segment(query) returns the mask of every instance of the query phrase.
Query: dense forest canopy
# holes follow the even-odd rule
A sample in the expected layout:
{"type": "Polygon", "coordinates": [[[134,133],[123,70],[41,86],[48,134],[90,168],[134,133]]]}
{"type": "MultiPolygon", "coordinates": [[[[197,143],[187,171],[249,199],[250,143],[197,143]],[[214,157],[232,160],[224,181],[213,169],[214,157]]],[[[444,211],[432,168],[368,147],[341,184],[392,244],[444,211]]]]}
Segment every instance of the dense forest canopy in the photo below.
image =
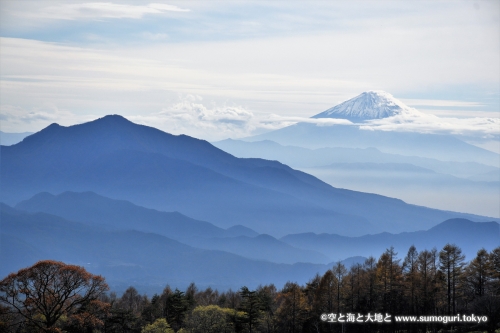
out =
{"type": "Polygon", "coordinates": [[[390,247],[377,259],[370,257],[363,263],[347,268],[339,262],[322,276],[316,275],[304,286],[290,281],[280,289],[271,284],[251,290],[244,286],[238,291],[199,290],[193,282],[185,291],[166,286],[162,293],[149,298],[130,286],[119,298],[114,292],[106,293],[107,286],[102,277],[90,274],[80,267],[52,261],[43,261],[8,276],[0,282],[0,332],[100,332],[104,333],[133,332],[141,333],[160,332],[202,333],[213,332],[284,332],[288,333],[311,332],[436,332],[444,328],[453,332],[494,331],[500,329],[500,246],[489,252],[481,248],[472,260],[466,262],[460,248],[453,244],[448,244],[439,251],[435,249],[419,251],[413,246],[401,257],[390,247]],[[464,322],[453,321],[445,324],[436,320],[425,322],[398,322],[395,318],[403,316],[447,317],[465,318],[464,314],[488,320],[464,322]]]}

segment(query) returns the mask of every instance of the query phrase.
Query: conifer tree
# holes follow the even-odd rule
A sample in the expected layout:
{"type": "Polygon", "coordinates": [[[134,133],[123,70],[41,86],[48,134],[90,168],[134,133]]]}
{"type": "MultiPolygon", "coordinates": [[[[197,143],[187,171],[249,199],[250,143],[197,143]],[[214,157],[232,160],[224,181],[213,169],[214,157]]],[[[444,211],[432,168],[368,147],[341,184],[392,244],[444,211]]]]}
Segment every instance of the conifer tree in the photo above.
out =
{"type": "Polygon", "coordinates": [[[464,263],[465,256],[462,253],[461,249],[454,244],[446,244],[440,252],[439,254],[440,268],[444,273],[446,282],[447,304],[447,314],[450,315],[456,313],[457,293],[457,287],[464,263]]]}

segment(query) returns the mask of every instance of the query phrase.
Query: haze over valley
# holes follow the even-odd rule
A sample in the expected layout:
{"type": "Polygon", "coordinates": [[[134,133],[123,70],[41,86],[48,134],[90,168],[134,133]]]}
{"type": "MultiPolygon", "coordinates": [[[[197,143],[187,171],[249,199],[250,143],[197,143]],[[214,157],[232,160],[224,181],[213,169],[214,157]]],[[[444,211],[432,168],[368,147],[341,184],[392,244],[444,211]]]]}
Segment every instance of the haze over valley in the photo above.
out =
{"type": "MultiPolygon", "coordinates": [[[[391,171],[386,176],[394,181],[394,172],[404,171],[399,181],[409,183],[416,173],[435,173],[414,164],[396,162],[403,160],[437,168],[448,169],[461,176],[494,171],[495,166],[474,162],[448,162],[426,157],[406,157],[382,152],[373,148],[324,148],[316,150],[280,145],[269,141],[253,142],[224,141],[234,147],[249,145],[248,153],[253,154],[260,145],[266,158],[237,158],[204,141],[183,135],[175,136],[151,127],[135,124],[118,115],[111,115],[86,123],[67,127],[53,124],[11,146],[2,146],[1,191],[2,210],[1,247],[2,275],[45,257],[77,263],[106,276],[114,287],[119,289],[131,283],[148,290],[156,290],[166,278],[172,284],[186,287],[194,278],[199,285],[227,289],[243,284],[254,287],[262,283],[282,284],[292,278],[302,284],[314,274],[322,274],[336,262],[359,263],[391,246],[402,254],[412,245],[422,248],[442,247],[448,243],[460,245],[467,256],[474,256],[479,246],[492,251],[500,242],[499,219],[491,216],[434,209],[409,204],[399,199],[334,187],[311,175],[270,159],[273,155],[308,166],[341,156],[345,159],[383,157],[393,161],[385,164],[365,163],[345,164],[350,171],[369,178],[381,176],[367,173],[367,169],[391,171]],[[160,262],[154,253],[162,253],[160,262]]],[[[471,146],[471,152],[487,159],[494,154],[471,146]]],[[[336,126],[326,128],[335,132],[336,126]]]]}
{"type": "Polygon", "coordinates": [[[471,263],[483,247],[490,259],[500,243],[500,26],[498,1],[446,2],[267,1],[223,2],[192,1],[124,2],[25,0],[0,3],[0,274],[6,277],[41,260],[55,260],[84,267],[90,274],[103,274],[112,291],[121,292],[134,285],[139,294],[158,295],[168,286],[184,291],[191,283],[224,291],[274,284],[279,289],[291,281],[304,286],[317,276],[334,276],[332,268],[373,267],[387,253],[404,263],[406,257],[433,254],[436,271],[441,249],[454,243],[471,263]]]}

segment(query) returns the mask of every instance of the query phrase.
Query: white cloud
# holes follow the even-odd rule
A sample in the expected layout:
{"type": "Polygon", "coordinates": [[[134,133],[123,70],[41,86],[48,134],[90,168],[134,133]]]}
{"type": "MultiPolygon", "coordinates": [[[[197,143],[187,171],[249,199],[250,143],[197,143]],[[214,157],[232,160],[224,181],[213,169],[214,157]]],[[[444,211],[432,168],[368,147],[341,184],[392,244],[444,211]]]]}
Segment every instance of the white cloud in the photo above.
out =
{"type": "Polygon", "coordinates": [[[274,114],[255,113],[240,105],[224,105],[220,106],[213,102],[208,106],[203,103],[203,98],[196,95],[187,95],[177,102],[157,113],[152,113],[148,115],[132,116],[126,118],[145,125],[152,126],[173,134],[185,134],[209,140],[217,140],[229,138],[239,138],[254,135],[270,130],[274,130],[300,122],[312,123],[319,126],[344,125],[353,125],[350,121],[339,119],[316,119],[304,117],[288,116],[282,116],[274,114]]]}
{"type": "Polygon", "coordinates": [[[401,101],[410,106],[416,107],[419,106],[434,106],[457,107],[481,107],[485,106],[484,103],[474,102],[461,101],[457,100],[453,100],[421,99],[400,99],[401,101]]]}
{"type": "Polygon", "coordinates": [[[128,118],[134,121],[151,126],[157,127],[167,132],[175,134],[185,134],[210,140],[218,140],[228,138],[239,138],[254,135],[270,130],[274,130],[298,123],[307,123],[319,126],[359,126],[361,130],[384,131],[397,131],[442,134],[448,134],[470,138],[478,138],[496,140],[500,140],[500,118],[482,118],[478,117],[461,119],[457,118],[442,118],[432,115],[425,114],[417,111],[411,114],[404,114],[392,117],[367,121],[363,123],[353,123],[345,119],[315,118],[256,113],[241,106],[218,106],[214,104],[210,106],[204,105],[201,97],[188,95],[181,101],[156,113],[145,116],[133,116],[128,118]]]}
{"type": "Polygon", "coordinates": [[[450,134],[462,136],[477,136],[485,138],[491,138],[500,139],[500,118],[482,118],[478,117],[472,118],[441,118],[434,115],[423,114],[421,113],[418,115],[405,115],[405,114],[387,118],[372,120],[365,122],[368,124],[360,124],[360,128],[364,130],[401,131],[425,133],[444,134],[450,134]]]}
{"type": "Polygon", "coordinates": [[[426,107],[425,109],[420,109],[424,113],[434,115],[439,117],[448,118],[474,118],[478,117],[483,118],[496,118],[500,117],[500,112],[496,111],[473,110],[469,110],[450,108],[451,109],[435,107],[437,108],[430,108],[426,107]]]}
{"type": "Polygon", "coordinates": [[[170,11],[179,12],[186,12],[190,9],[184,9],[176,6],[164,4],[151,3],[147,5],[135,5],[119,4],[107,2],[87,2],[89,3],[71,4],[60,4],[56,6],[43,7],[39,13],[31,13],[31,15],[48,19],[69,20],[92,20],[106,18],[119,19],[123,18],[136,19],[142,19],[145,15],[158,14],[163,14],[170,11]]]}
{"type": "Polygon", "coordinates": [[[164,108],[160,112],[142,116],[134,116],[128,117],[131,121],[136,121],[143,124],[156,127],[173,134],[185,134],[206,139],[213,140],[221,139],[231,137],[239,137],[248,135],[257,129],[259,125],[253,113],[241,106],[235,105],[228,105],[218,106],[214,103],[210,106],[203,105],[201,96],[191,95],[187,95],[178,102],[168,107],[164,108]]]}
{"type": "MultiPolygon", "coordinates": [[[[262,133],[266,131],[278,129],[298,123],[308,123],[320,126],[359,126],[363,130],[398,131],[458,135],[470,140],[495,140],[500,140],[500,118],[443,118],[418,112],[386,118],[367,121],[363,123],[355,123],[342,119],[297,117],[254,112],[240,105],[218,105],[214,102],[204,103],[203,98],[196,95],[186,95],[176,102],[158,112],[146,114],[138,114],[126,116],[129,120],[142,124],[158,128],[172,134],[184,134],[208,140],[219,140],[229,138],[240,138],[262,133]]],[[[0,109],[0,121],[2,125],[2,130],[9,132],[19,132],[21,127],[24,131],[37,131],[53,122],[67,126],[93,120],[103,115],[79,115],[66,110],[61,110],[53,105],[28,110],[10,105],[2,105],[0,109]]]]}
{"type": "MultiPolygon", "coordinates": [[[[234,136],[303,121],[327,125],[333,120],[311,120],[307,118],[366,90],[381,89],[397,95],[426,97],[426,91],[439,100],[416,100],[414,106],[425,106],[422,111],[457,118],[457,114],[489,116],[498,104],[499,62],[498,1],[481,3],[481,10],[475,10],[471,3],[461,2],[321,2],[306,3],[296,2],[230,2],[217,3],[201,1],[188,2],[192,11],[185,20],[175,20],[166,25],[151,18],[183,10],[185,2],[172,2],[172,5],[135,2],[119,3],[101,2],[69,3],[47,1],[13,2],[0,6],[2,29],[6,36],[41,37],[54,42],[9,38],[1,38],[0,79],[0,103],[32,111],[49,104],[79,114],[121,114],[127,117],[162,117],[174,120],[177,125],[215,135],[234,136]],[[178,102],[177,94],[202,96],[215,104],[198,101],[178,102]],[[126,22],[131,29],[118,29],[123,22],[107,18],[145,19],[126,22]],[[452,92],[457,85],[463,92],[440,97],[439,91],[452,92]],[[100,20],[98,29],[89,29],[95,22],[72,22],[75,20],[100,20]],[[495,91],[492,97],[484,98],[486,90],[495,91]],[[201,123],[190,125],[182,117],[201,123]],[[89,46],[88,40],[100,41],[89,46]]],[[[487,133],[488,123],[448,120],[370,124],[372,129],[469,131],[477,125],[478,133],[487,133]]]]}

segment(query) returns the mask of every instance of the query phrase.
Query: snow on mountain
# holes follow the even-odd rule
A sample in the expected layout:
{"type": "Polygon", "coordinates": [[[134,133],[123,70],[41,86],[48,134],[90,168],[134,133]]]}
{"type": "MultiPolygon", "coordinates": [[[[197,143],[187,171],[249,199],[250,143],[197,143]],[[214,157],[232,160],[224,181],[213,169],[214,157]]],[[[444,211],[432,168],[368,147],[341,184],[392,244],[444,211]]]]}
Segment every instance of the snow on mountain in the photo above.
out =
{"type": "Polygon", "coordinates": [[[389,93],[382,91],[368,91],[327,110],[312,117],[313,118],[328,118],[347,119],[354,122],[376,119],[386,118],[405,114],[410,115],[416,115],[421,113],[413,108],[408,107],[400,101],[396,99],[389,93]]]}

